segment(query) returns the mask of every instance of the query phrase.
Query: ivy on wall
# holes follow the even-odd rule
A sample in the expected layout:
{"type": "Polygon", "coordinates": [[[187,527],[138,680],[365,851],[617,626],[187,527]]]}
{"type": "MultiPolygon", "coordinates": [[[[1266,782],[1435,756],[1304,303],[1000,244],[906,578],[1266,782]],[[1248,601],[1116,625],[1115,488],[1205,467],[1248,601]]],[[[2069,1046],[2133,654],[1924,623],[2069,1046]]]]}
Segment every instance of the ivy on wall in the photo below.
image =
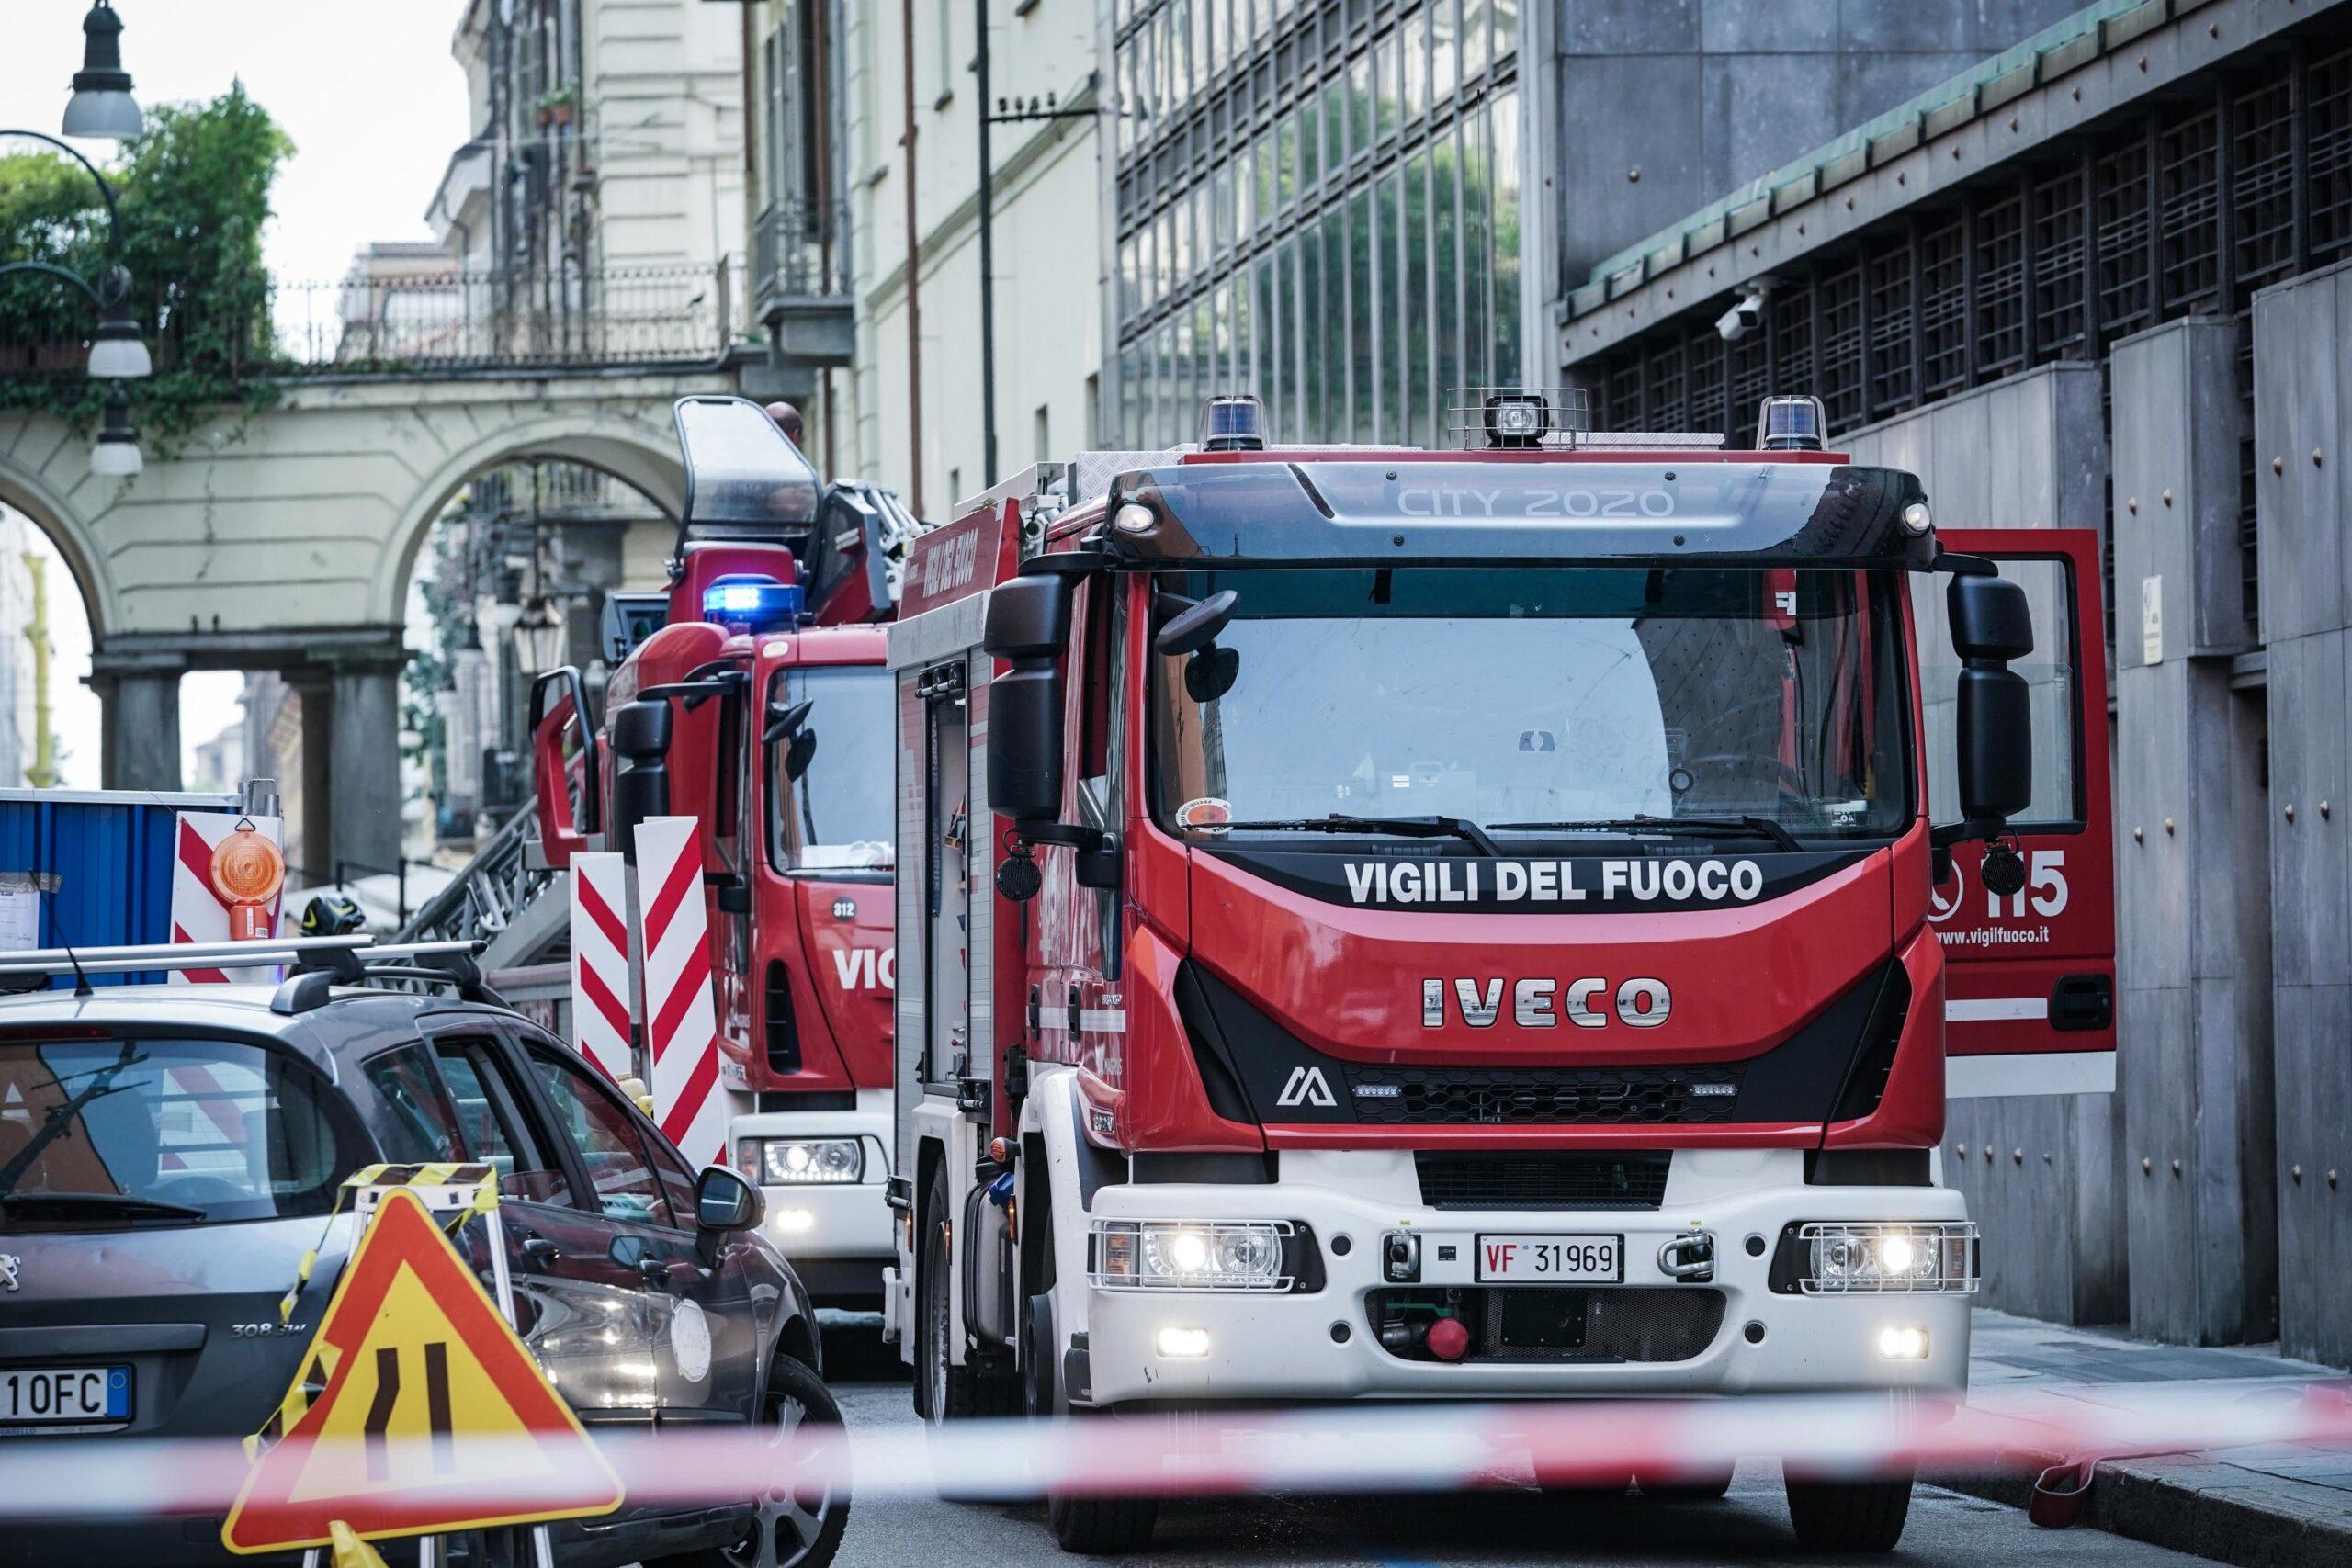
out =
{"type": "MultiPolygon", "coordinates": [[[[141,435],[164,446],[224,408],[252,410],[274,402],[271,288],[260,244],[274,178],[294,146],[239,83],[210,103],[150,106],[143,135],[127,143],[107,176],[118,191],[121,260],[132,275],[131,310],[155,360],[154,375],[130,387],[141,435]]],[[[83,354],[96,321],[87,299],[56,279],[21,276],[0,280],[0,409],[52,412],[86,433],[100,416],[107,386],[82,374],[83,354]]],[[[41,261],[71,270],[95,286],[110,263],[105,205],[85,170],[60,152],[0,152],[0,262],[41,261]]]]}

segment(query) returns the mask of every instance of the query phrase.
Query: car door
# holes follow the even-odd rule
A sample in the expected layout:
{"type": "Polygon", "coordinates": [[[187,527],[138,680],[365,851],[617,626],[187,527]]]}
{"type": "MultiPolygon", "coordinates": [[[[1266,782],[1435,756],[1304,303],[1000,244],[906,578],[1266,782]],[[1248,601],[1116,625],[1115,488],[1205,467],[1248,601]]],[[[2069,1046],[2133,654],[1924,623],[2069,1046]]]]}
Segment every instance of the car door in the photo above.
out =
{"type": "MultiPolygon", "coordinates": [[[[1993,559],[2003,577],[2022,586],[2031,609],[2036,648],[2009,667],[2029,683],[2032,726],[2033,801],[2011,824],[2027,873],[2026,887],[2012,897],[1995,897],[1982,884],[1983,842],[1955,845],[1928,908],[1947,964],[1948,1092],[1951,1097],[2112,1090],[2115,1086],[2115,894],[2098,535],[2090,529],[1954,529],[1939,534],[1948,550],[1993,559]]],[[[1939,828],[1959,820],[1952,714],[1959,661],[1951,648],[1942,573],[1917,578],[1914,604],[1928,757],[1929,819],[1939,828]]]]}
{"type": "MultiPolygon", "coordinates": [[[[566,1047],[520,1028],[514,1033],[554,1133],[581,1168],[582,1187],[606,1230],[606,1257],[636,1271],[656,1377],[658,1420],[663,1423],[742,1420],[749,1415],[756,1374],[756,1332],[747,1303],[729,1299],[718,1247],[707,1252],[694,1225],[691,1175],[678,1191],[680,1170],[664,1173],[655,1161],[659,1132],[566,1047]]],[[[673,1151],[664,1151],[673,1166],[684,1166],[673,1151]]]]}
{"type": "MultiPolygon", "coordinates": [[[[661,1403],[655,1348],[667,1341],[669,1324],[634,1258],[615,1256],[613,1226],[601,1211],[581,1201],[586,1179],[567,1147],[554,1137],[536,1091],[498,1027],[470,1014],[429,1033],[429,1040],[458,1115],[468,1158],[491,1164],[500,1172],[501,1224],[514,1292],[517,1333],[584,1424],[650,1426],[661,1403]]],[[[488,1283],[491,1267],[485,1256],[472,1258],[488,1283]]]]}

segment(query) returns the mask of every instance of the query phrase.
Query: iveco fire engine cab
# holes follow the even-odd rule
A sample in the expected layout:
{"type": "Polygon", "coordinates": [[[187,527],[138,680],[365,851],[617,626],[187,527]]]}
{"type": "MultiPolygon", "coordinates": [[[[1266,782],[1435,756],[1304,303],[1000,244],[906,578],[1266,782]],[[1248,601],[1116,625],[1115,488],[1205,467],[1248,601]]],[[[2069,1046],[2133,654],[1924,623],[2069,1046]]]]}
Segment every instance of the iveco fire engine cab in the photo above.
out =
{"type": "Polygon", "coordinates": [[[666,813],[697,818],[724,1085],[736,1095],[729,1141],[740,1170],[765,1189],[770,1226],[819,1300],[870,1304],[892,1249],[882,1187],[889,1170],[893,957],[890,699],[882,621],[892,608],[887,546],[916,530],[888,492],[853,484],[820,485],[808,460],[757,405],[738,398],[692,397],[674,410],[688,482],[667,597],[657,608],[627,603],[606,624],[616,639],[600,730],[584,721],[592,699],[575,668],[548,672],[535,685],[532,710],[541,837],[550,865],[595,846],[632,853],[636,823],[666,813]]]}
{"type": "MultiPolygon", "coordinates": [[[[1966,1374],[1978,1232],[1935,1162],[1949,1094],[2112,1083],[2112,923],[2096,541],[2086,532],[1938,529],[1917,479],[1825,451],[1814,399],[1772,399],[1755,451],[1711,437],[1590,434],[1572,393],[1476,393],[1462,450],[1271,446],[1254,399],[1218,400],[1195,447],[1032,469],[917,544],[890,645],[899,744],[898,1253],[888,1308],[930,1418],[995,1409],[1115,1413],[1285,1402],[1961,1390],[1966,1374]]],[[[1820,1549],[1892,1545],[1910,1484],[1796,1475],[1788,1487],[1799,1535],[1820,1549]]],[[[1054,1497],[1052,1525],[1072,1550],[1136,1547],[1153,1528],[1149,1500],[1054,1497]]],[[[1721,1493],[1729,1473],[1639,1476],[1647,1488],[1721,1493]]]]}

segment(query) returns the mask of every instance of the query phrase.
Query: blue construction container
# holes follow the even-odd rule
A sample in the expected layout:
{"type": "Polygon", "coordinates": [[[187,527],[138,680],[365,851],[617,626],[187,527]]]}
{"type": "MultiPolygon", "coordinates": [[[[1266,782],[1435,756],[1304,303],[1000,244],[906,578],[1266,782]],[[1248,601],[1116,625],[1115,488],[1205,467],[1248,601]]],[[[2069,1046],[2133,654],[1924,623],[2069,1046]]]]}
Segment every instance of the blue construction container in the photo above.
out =
{"type": "MultiPolygon", "coordinates": [[[[83,947],[168,942],[177,819],[179,812],[236,813],[243,804],[234,795],[0,789],[0,886],[17,887],[27,874],[43,891],[36,947],[83,947]]],[[[92,985],[162,982],[161,971],[90,976],[92,985]]],[[[52,978],[51,988],[72,987],[71,975],[52,978]]]]}

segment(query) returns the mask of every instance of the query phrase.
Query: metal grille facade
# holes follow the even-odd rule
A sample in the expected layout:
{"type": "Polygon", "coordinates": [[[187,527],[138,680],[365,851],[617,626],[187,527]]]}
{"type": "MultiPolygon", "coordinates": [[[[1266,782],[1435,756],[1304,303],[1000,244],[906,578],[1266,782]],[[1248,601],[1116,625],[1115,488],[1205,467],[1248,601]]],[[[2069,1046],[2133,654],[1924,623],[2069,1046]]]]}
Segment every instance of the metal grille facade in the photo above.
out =
{"type": "Polygon", "coordinates": [[[1110,51],[1115,118],[1116,319],[1112,443],[1157,448],[1194,438],[1203,400],[1213,392],[1254,389],[1264,399],[1276,440],[1439,443],[1446,388],[1518,382],[1521,322],[1520,0],[1113,0],[1110,51]]]}
{"type": "MultiPolygon", "coordinates": [[[[1938,205],[1923,205],[1812,257],[1810,270],[1783,270],[1759,328],[1726,344],[1711,325],[1719,303],[1660,324],[1577,368],[1593,385],[1601,428],[1720,430],[1744,442],[1758,400],[1768,391],[1811,390],[1823,398],[1834,431],[1850,430],[2027,367],[2061,359],[2103,359],[2118,339],[2193,312],[2246,318],[2256,290],[2352,254],[2352,39],[2341,28],[2221,69],[2186,93],[2112,115],[2086,138],[2042,144],[1938,205]]],[[[2241,392],[2247,400],[2241,545],[2245,614],[2256,621],[2249,323],[2241,334],[2241,392]]]]}

